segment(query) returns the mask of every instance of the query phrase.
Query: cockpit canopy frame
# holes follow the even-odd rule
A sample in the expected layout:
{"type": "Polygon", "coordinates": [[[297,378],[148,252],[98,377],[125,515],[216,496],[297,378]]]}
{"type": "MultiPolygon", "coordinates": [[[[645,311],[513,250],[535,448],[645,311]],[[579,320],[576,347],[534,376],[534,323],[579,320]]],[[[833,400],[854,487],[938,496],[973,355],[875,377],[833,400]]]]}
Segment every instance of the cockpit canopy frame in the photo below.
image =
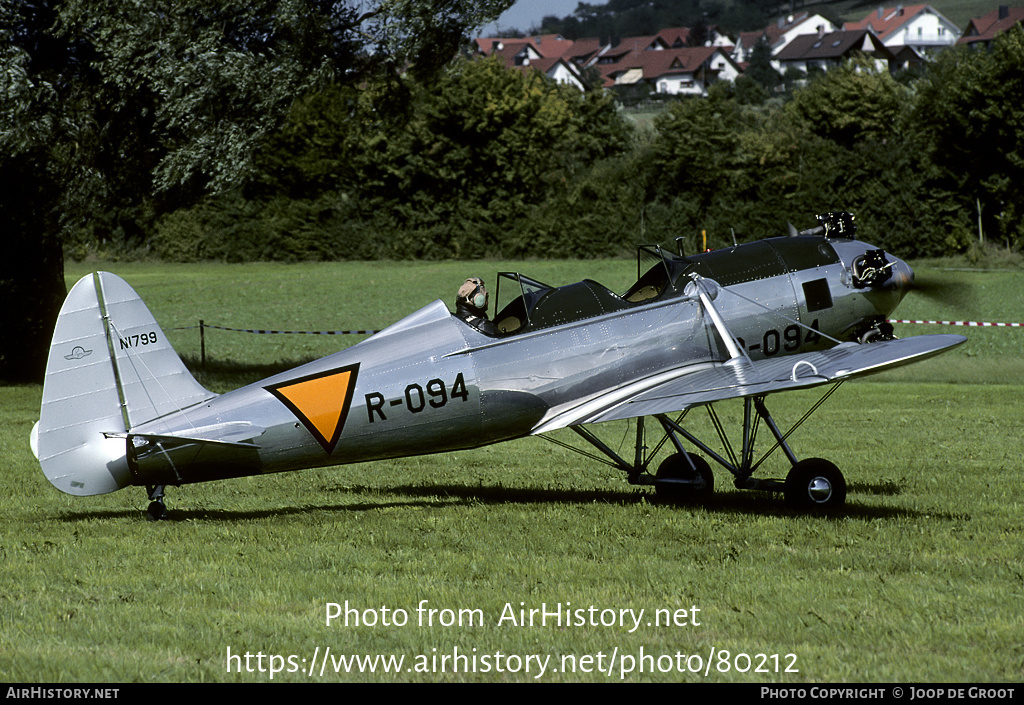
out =
{"type": "Polygon", "coordinates": [[[672,253],[659,245],[642,245],[637,247],[637,280],[622,296],[590,279],[573,284],[555,287],[517,272],[499,272],[495,300],[495,323],[499,336],[546,328],[684,295],[686,286],[696,276],[712,280],[721,286],[729,286],[839,262],[839,257],[827,238],[808,234],[746,243],[742,257],[738,255],[735,247],[701,253],[686,257],[672,253]],[[503,286],[508,302],[502,307],[503,286]]]}

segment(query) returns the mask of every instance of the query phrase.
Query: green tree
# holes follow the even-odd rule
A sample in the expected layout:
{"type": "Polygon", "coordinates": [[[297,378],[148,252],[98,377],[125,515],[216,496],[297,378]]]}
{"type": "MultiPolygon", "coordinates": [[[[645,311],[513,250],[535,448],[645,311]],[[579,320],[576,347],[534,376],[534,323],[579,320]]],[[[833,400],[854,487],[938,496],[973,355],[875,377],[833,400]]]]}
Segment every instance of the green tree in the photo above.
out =
{"type": "Polygon", "coordinates": [[[734,96],[738,103],[742,105],[761,105],[769,98],[769,94],[760,84],[750,77],[744,74],[737,77],[734,83],[734,96]]]}
{"type": "Polygon", "coordinates": [[[690,98],[675,103],[655,119],[657,138],[651,142],[648,161],[650,168],[649,186],[650,200],[671,200],[682,197],[693,200],[700,218],[704,217],[718,194],[726,189],[735,176],[735,161],[743,127],[740,113],[734,99],[721,100],[690,98]]]}
{"type": "Polygon", "coordinates": [[[762,35],[752,49],[749,64],[743,75],[760,85],[765,91],[772,92],[782,82],[779,74],[771,65],[772,50],[767,38],[762,35]]]}
{"type": "Polygon", "coordinates": [[[886,69],[878,67],[868,59],[849,61],[822,74],[803,88],[796,91],[791,102],[786,107],[794,119],[806,125],[815,133],[843,146],[849,146],[861,140],[880,141],[895,137],[898,115],[910,97],[908,89],[895,81],[886,69]]]}
{"type": "Polygon", "coordinates": [[[711,38],[711,30],[704,16],[700,16],[696,20],[690,27],[690,32],[687,38],[687,45],[691,47],[703,47],[711,38]]]}
{"type": "Polygon", "coordinates": [[[1024,70],[1024,29],[1017,27],[998,36],[990,51],[972,51],[966,48],[943,52],[921,83],[915,107],[907,116],[907,129],[938,172],[933,175],[960,205],[963,221],[974,221],[980,204],[984,233],[1016,246],[1024,245],[1024,228],[1019,224],[1024,211],[1024,70]]]}
{"type": "MultiPolygon", "coordinates": [[[[595,163],[625,151],[630,145],[629,129],[617,111],[611,96],[601,91],[584,93],[552,81],[539,72],[510,70],[500,60],[493,58],[457,62],[430,84],[410,82],[412,117],[403,123],[380,120],[371,93],[334,88],[298,103],[287,125],[268,141],[260,159],[263,168],[249,193],[253,198],[272,199],[284,193],[294,198],[322,200],[334,191],[333,204],[367,223],[387,216],[393,245],[387,256],[478,256],[503,250],[503,238],[531,208],[569,185],[595,163]]],[[[361,256],[362,249],[336,253],[341,257],[361,256]]]]}
{"type": "Polygon", "coordinates": [[[3,238],[4,255],[0,270],[0,325],[5,333],[0,339],[0,381],[23,381],[38,378],[45,364],[46,353],[55,320],[65,293],[59,211],[51,206],[61,199],[63,170],[52,154],[52,144],[61,129],[74,135],[76,125],[60,123],[61,103],[67,96],[62,75],[87,75],[87,47],[48,36],[44,31],[54,23],[55,12],[44,3],[16,3],[5,0],[0,5],[0,169],[6,186],[0,190],[0,232],[3,238]]]}
{"type": "MultiPolygon", "coordinates": [[[[359,86],[379,75],[399,98],[406,70],[425,80],[453,56],[468,30],[498,15],[512,0],[370,0],[4,0],[0,4],[0,57],[4,65],[0,98],[0,163],[24,180],[21,192],[6,191],[2,208],[8,241],[27,244],[21,252],[52,252],[63,243],[123,240],[144,235],[157,216],[210,194],[237,187],[252,171],[254,147],[280,124],[296,98],[336,82],[359,86]],[[18,195],[33,199],[29,204],[13,201],[18,195]]],[[[52,328],[53,310],[33,307],[36,300],[50,301],[64,293],[60,258],[38,256],[18,265],[0,303],[5,311],[20,310],[42,330],[52,328]]],[[[42,367],[41,344],[3,336],[3,377],[37,373],[42,367]],[[11,348],[24,345],[35,370],[29,372],[12,362],[11,348]]]]}

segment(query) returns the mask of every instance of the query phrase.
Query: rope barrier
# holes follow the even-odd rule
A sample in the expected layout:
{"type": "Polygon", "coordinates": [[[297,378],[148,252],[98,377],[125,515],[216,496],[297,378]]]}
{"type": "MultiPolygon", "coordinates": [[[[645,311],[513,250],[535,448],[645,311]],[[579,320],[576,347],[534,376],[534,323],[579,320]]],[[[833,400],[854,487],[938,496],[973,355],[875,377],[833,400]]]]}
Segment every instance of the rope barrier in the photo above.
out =
{"type": "Polygon", "coordinates": [[[889,323],[926,324],[977,327],[1024,327],[1024,323],[985,322],[967,321],[949,321],[927,320],[901,320],[891,319],[889,323]]]}
{"type": "MultiPolygon", "coordinates": [[[[183,330],[210,329],[266,335],[275,334],[313,335],[373,335],[381,331],[372,329],[323,331],[280,330],[258,329],[246,329],[218,326],[201,322],[196,326],[175,327],[168,330],[183,330]]],[[[960,321],[889,319],[889,323],[910,324],[926,324],[971,327],[1005,327],[1020,328],[1024,327],[1024,323],[960,321]]]]}
{"type": "Polygon", "coordinates": [[[311,335],[371,335],[380,331],[378,330],[351,330],[329,331],[302,331],[280,330],[247,329],[233,328],[213,325],[203,323],[202,327],[213,329],[254,334],[288,334],[311,335]]]}
{"type": "Polygon", "coordinates": [[[198,326],[178,327],[169,330],[191,330],[198,329],[200,333],[200,356],[201,366],[204,370],[206,366],[206,350],[205,329],[213,329],[234,332],[239,332],[264,335],[275,334],[320,335],[372,335],[380,331],[371,329],[361,330],[319,331],[298,331],[232,328],[207,324],[201,319],[198,326]]]}
{"type": "Polygon", "coordinates": [[[205,329],[212,329],[255,334],[292,334],[315,335],[372,335],[381,331],[369,329],[365,330],[316,331],[298,331],[276,330],[246,329],[235,328],[212,325],[202,322],[198,325],[177,327],[166,329],[175,331],[205,329]]]}
{"type": "MultiPolygon", "coordinates": [[[[178,327],[169,330],[193,330],[198,328],[200,332],[201,364],[205,369],[206,353],[205,328],[234,332],[264,335],[282,334],[303,335],[372,335],[380,331],[371,329],[326,331],[304,331],[234,328],[207,324],[201,319],[198,326],[178,327]]],[[[889,323],[912,324],[926,324],[960,326],[977,327],[1010,327],[1017,328],[1024,327],[1024,323],[987,322],[890,319],[889,323]]]]}

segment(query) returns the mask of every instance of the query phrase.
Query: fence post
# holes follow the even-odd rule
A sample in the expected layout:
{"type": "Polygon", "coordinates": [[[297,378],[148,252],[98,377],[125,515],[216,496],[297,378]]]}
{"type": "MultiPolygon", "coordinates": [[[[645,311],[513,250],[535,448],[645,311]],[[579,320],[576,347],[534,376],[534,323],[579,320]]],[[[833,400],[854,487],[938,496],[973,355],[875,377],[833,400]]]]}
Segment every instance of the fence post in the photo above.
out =
{"type": "Polygon", "coordinates": [[[201,369],[205,371],[205,362],[206,358],[205,347],[205,324],[203,319],[200,319],[199,323],[200,335],[201,357],[201,369]]]}

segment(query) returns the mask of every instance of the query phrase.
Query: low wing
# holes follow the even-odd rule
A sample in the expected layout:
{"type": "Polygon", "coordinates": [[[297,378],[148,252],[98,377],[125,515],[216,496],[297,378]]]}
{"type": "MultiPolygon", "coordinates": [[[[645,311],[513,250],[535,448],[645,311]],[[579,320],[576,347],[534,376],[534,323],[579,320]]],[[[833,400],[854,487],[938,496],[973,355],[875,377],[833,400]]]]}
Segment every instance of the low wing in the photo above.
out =
{"type": "Polygon", "coordinates": [[[962,344],[967,339],[958,335],[927,335],[903,339],[865,344],[845,343],[824,351],[773,358],[753,362],[743,357],[700,368],[689,367],[667,375],[661,375],[623,389],[612,390],[543,421],[533,433],[541,433],[568,426],[681,411],[687,408],[732,398],[740,398],[821,385],[872,374],[926,359],[962,344]]]}

